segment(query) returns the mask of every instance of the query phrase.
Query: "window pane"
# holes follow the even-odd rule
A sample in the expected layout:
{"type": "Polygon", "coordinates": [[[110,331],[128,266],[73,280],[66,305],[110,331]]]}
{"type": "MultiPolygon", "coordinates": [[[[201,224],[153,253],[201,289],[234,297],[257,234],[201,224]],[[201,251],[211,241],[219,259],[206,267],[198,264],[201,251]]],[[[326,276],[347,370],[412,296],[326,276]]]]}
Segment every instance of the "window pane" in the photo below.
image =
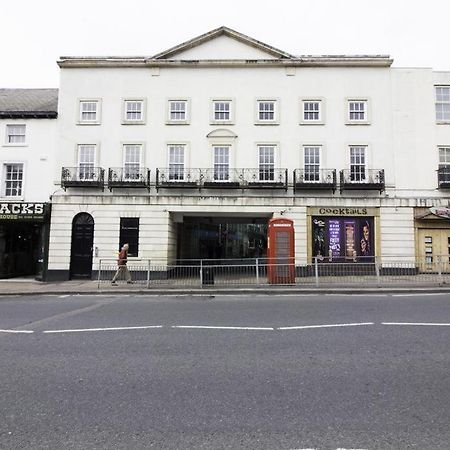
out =
{"type": "Polygon", "coordinates": [[[217,120],[230,120],[230,102],[224,101],[220,101],[222,102],[214,102],[214,119],[217,120]]]}
{"type": "Polygon", "coordinates": [[[8,125],[6,126],[7,132],[7,143],[25,143],[25,132],[26,126],[24,125],[8,125]]]}
{"type": "Polygon", "coordinates": [[[94,179],[95,172],[94,168],[95,162],[95,145],[79,145],[79,180],[90,180],[94,179]]]}
{"type": "Polygon", "coordinates": [[[170,119],[173,120],[186,120],[186,102],[184,101],[171,101],[170,104],[170,119]]]}
{"type": "Polygon", "coordinates": [[[303,117],[305,121],[312,120],[310,121],[319,120],[320,118],[320,102],[309,102],[309,101],[303,103],[303,117]]]}
{"type": "Polygon", "coordinates": [[[225,146],[218,147],[214,147],[214,180],[219,181],[225,181],[229,180],[229,147],[225,146]]]}
{"type": "Polygon", "coordinates": [[[260,181],[274,181],[274,164],[275,146],[259,146],[259,177],[260,181]]]}
{"type": "Polygon", "coordinates": [[[359,146],[350,147],[350,181],[359,182],[364,181],[366,177],[365,176],[366,172],[365,165],[365,147],[359,146]]]}
{"type": "Polygon", "coordinates": [[[365,120],[365,112],[366,102],[364,101],[350,101],[349,104],[349,119],[352,120],[358,121],[365,120]]]}
{"type": "Polygon", "coordinates": [[[23,171],[23,164],[6,164],[5,167],[5,196],[7,197],[22,196],[23,171]]]}
{"type": "Polygon", "coordinates": [[[169,147],[169,180],[177,181],[184,180],[184,145],[173,145],[169,147]]]}
{"type": "Polygon", "coordinates": [[[80,117],[81,121],[95,121],[97,118],[97,103],[99,103],[95,101],[91,101],[89,102],[84,101],[80,103],[80,117]]]}
{"type": "Polygon", "coordinates": [[[265,121],[265,120],[269,121],[273,121],[275,118],[275,102],[271,101],[263,101],[265,102],[260,102],[258,103],[259,107],[259,120],[265,121]]]}
{"type": "Polygon", "coordinates": [[[132,180],[136,180],[140,178],[140,167],[141,145],[125,145],[125,150],[124,173],[125,179],[132,180]]]}
{"type": "Polygon", "coordinates": [[[126,120],[135,121],[143,120],[142,119],[142,105],[143,105],[142,101],[127,101],[126,104],[126,120]]]}
{"type": "Polygon", "coordinates": [[[304,147],[304,181],[316,182],[320,180],[320,147],[304,147]]]}
{"type": "Polygon", "coordinates": [[[442,164],[450,164],[450,146],[449,148],[445,147],[440,147],[439,150],[439,163],[442,164]]]}

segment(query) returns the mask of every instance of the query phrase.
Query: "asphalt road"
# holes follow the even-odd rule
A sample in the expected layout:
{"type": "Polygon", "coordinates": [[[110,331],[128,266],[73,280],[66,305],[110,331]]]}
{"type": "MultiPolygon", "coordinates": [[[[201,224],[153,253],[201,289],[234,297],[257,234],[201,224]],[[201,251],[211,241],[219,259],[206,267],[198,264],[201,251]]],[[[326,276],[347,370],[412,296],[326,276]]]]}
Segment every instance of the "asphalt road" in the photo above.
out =
{"type": "Polygon", "coordinates": [[[219,297],[71,296],[0,298],[0,449],[318,449],[416,449],[450,449],[450,294],[421,295],[344,296],[340,295],[219,297]]]}

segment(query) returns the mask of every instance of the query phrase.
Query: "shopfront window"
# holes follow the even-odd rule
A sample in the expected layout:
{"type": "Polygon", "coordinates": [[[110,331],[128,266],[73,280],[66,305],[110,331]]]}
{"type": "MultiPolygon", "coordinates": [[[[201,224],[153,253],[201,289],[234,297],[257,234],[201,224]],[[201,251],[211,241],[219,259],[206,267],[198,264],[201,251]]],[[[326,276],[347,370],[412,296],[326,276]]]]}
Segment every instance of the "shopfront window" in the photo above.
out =
{"type": "Polygon", "coordinates": [[[267,228],[268,218],[256,218],[252,219],[242,218],[196,217],[185,217],[183,223],[179,224],[178,237],[179,259],[233,259],[264,258],[267,254],[267,228]]]}
{"type": "Polygon", "coordinates": [[[317,257],[319,262],[372,262],[374,255],[374,221],[373,217],[312,217],[312,224],[313,237],[312,248],[312,253],[313,257],[317,257]]]}

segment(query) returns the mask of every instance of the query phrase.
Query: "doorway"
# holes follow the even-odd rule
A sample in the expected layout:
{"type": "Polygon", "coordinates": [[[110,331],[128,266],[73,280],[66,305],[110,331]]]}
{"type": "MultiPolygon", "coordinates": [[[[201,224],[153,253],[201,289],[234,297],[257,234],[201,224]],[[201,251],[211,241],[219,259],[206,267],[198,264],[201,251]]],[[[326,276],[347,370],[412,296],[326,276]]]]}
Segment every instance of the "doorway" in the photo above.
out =
{"type": "Polygon", "coordinates": [[[178,232],[178,259],[242,259],[266,257],[267,247],[267,234],[268,218],[226,217],[184,217],[184,221],[180,225],[178,232]]]}
{"type": "Polygon", "coordinates": [[[71,257],[70,255],[70,279],[80,279],[91,278],[92,274],[93,245],[94,229],[94,221],[91,215],[87,213],[79,213],[74,218],[72,224],[71,257]]]}
{"type": "Polygon", "coordinates": [[[42,230],[42,223],[6,221],[0,225],[0,278],[7,278],[36,275],[38,271],[39,252],[42,230]]]}
{"type": "Polygon", "coordinates": [[[423,265],[425,271],[434,271],[438,267],[437,263],[441,264],[441,270],[447,273],[450,273],[450,229],[419,229],[419,255],[420,261],[423,265]]]}

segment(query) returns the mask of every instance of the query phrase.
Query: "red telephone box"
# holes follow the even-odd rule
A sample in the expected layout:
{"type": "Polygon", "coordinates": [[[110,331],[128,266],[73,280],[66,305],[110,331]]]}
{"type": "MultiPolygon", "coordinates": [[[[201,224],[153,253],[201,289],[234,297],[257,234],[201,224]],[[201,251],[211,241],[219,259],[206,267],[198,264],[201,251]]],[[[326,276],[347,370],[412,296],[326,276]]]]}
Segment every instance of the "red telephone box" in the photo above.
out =
{"type": "Polygon", "coordinates": [[[269,219],[268,230],[268,246],[267,250],[268,264],[268,281],[272,284],[295,284],[295,262],[294,239],[294,225],[292,220],[281,218],[269,219]]]}

